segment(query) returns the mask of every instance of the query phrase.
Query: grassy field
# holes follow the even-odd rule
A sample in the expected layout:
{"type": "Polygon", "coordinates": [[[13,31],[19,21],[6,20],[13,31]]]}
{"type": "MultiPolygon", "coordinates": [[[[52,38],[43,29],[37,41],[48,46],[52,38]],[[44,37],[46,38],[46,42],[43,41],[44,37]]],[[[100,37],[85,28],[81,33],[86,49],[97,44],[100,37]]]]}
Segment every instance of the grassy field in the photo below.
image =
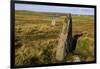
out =
{"type": "Polygon", "coordinates": [[[25,64],[23,65],[34,64],[32,65],[39,64],[44,64],[53,63],[57,62],[55,60],[55,54],[56,48],[58,44],[58,40],[60,32],[64,22],[65,16],[61,16],[61,15],[62,14],[44,13],[46,14],[42,13],[39,13],[27,11],[16,11],[15,20],[15,28],[16,32],[14,33],[16,33],[15,38],[16,38],[15,43],[15,64],[17,65],[21,65],[25,64]],[[56,23],[54,27],[51,23],[52,19],[48,16],[60,16],[56,18],[56,23]]]}
{"type": "MultiPolygon", "coordinates": [[[[31,65],[47,64],[54,63],[58,63],[60,62],[56,61],[55,56],[56,50],[58,43],[59,36],[61,32],[61,30],[63,26],[65,19],[67,15],[68,14],[51,13],[40,13],[28,11],[18,11],[17,9],[15,16],[15,49],[15,65],[26,65],[33,64],[31,65]],[[56,24],[53,26],[51,23],[52,19],[48,16],[59,16],[56,19],[56,24]]],[[[86,33],[81,37],[80,37],[78,41],[76,50],[74,52],[76,53],[71,53],[65,57],[65,61],[63,62],[71,61],[69,62],[73,62],[75,57],[78,56],[81,62],[82,61],[93,61],[94,59],[94,20],[92,16],[74,16],[74,15],[72,16],[73,22],[72,28],[73,30],[73,35],[80,33],[86,33]]]]}

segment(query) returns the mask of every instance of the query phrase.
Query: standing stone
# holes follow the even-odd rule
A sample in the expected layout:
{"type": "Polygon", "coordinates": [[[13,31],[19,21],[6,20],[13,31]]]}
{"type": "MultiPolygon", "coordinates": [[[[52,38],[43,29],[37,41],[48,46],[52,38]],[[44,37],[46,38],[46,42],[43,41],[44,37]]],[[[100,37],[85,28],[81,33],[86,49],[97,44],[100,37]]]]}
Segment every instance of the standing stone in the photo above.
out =
{"type": "Polygon", "coordinates": [[[71,14],[69,14],[68,19],[68,33],[66,34],[69,34],[65,37],[67,37],[66,42],[66,46],[65,44],[66,48],[66,52],[69,53],[71,48],[73,47],[71,47],[72,45],[72,19],[71,14]]]}
{"type": "Polygon", "coordinates": [[[71,14],[70,13],[68,18],[68,22],[66,21],[66,23],[63,24],[63,27],[60,36],[59,35],[58,46],[57,46],[57,51],[56,51],[56,60],[58,60],[58,61],[63,61],[64,60],[64,58],[67,54],[69,50],[69,47],[71,43],[71,37],[72,37],[72,21],[71,21],[71,14]],[[67,26],[67,23],[68,23],[68,28],[66,29],[67,26]],[[66,31],[69,31],[65,33],[65,29],[66,31]],[[65,33],[65,34],[64,33],[65,33]]]}
{"type": "Polygon", "coordinates": [[[54,20],[53,18],[51,23],[54,27],[56,22],[55,20],[55,18],[54,20]]]}

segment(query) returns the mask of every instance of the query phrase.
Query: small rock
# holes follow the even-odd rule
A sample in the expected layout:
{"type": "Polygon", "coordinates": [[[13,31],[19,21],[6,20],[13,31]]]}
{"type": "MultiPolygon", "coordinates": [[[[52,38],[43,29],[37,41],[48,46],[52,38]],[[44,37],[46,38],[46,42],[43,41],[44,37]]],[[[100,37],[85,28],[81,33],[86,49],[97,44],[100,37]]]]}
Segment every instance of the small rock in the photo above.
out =
{"type": "Polygon", "coordinates": [[[80,62],[81,61],[79,56],[74,56],[73,58],[73,62],[80,62]]]}

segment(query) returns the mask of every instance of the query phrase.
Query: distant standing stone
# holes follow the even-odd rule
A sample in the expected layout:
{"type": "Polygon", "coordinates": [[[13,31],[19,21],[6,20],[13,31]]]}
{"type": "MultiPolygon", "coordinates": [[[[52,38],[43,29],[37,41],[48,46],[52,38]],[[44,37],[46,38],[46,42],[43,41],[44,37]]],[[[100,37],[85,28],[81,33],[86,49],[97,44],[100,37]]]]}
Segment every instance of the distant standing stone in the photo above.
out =
{"type": "Polygon", "coordinates": [[[51,24],[52,24],[54,27],[56,22],[55,19],[53,19],[51,24]]]}

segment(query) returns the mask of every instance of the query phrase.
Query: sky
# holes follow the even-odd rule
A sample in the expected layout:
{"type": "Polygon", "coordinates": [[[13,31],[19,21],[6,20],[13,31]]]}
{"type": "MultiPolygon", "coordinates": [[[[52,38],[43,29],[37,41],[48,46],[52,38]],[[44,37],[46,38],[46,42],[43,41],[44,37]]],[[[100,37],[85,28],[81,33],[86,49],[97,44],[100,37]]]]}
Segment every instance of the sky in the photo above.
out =
{"type": "Polygon", "coordinates": [[[15,6],[15,10],[28,10],[38,12],[52,12],[56,13],[54,12],[59,13],[68,13],[82,15],[94,15],[94,8],[90,8],[76,7],[71,7],[67,6],[69,7],[65,6],[56,6],[42,5],[28,4],[20,4],[16,3],[15,6]]]}

